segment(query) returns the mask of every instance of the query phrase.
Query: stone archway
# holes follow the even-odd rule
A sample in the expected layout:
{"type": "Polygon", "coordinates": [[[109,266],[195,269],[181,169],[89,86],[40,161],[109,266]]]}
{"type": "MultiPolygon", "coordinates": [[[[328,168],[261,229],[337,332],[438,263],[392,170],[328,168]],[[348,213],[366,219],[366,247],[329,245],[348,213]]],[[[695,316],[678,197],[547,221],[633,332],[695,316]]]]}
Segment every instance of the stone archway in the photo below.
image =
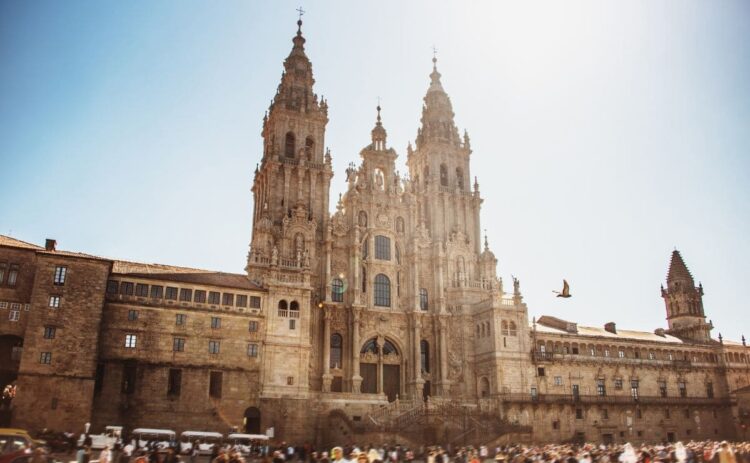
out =
{"type": "Polygon", "coordinates": [[[362,378],[361,393],[370,393],[385,394],[390,402],[396,400],[401,390],[401,367],[402,357],[395,344],[382,336],[369,338],[360,349],[360,374],[362,378]]]}
{"type": "Polygon", "coordinates": [[[260,410],[256,407],[250,407],[245,410],[244,417],[244,422],[245,432],[249,434],[261,434],[261,415],[260,410]]]}

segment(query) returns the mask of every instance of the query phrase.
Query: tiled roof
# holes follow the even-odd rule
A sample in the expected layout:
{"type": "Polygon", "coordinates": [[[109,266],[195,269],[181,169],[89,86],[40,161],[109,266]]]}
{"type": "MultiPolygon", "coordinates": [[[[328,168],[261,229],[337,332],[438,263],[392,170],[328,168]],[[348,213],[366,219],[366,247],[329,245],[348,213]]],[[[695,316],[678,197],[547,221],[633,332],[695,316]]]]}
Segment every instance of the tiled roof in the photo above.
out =
{"type": "Polygon", "coordinates": [[[577,333],[573,333],[560,329],[547,326],[537,323],[536,328],[537,332],[564,335],[578,337],[603,337],[612,339],[644,341],[661,343],[684,344],[679,338],[667,334],[663,337],[650,332],[617,329],[617,333],[613,333],[602,328],[596,327],[592,327],[577,325],[577,333]]]}
{"type": "Polygon", "coordinates": [[[229,273],[159,264],[148,264],[118,260],[114,262],[113,273],[127,275],[136,278],[147,278],[194,284],[199,284],[243,289],[248,290],[263,290],[263,287],[250,280],[246,274],[229,273]]]}
{"type": "Polygon", "coordinates": [[[45,249],[41,246],[38,246],[31,243],[26,242],[4,235],[0,235],[0,246],[16,247],[21,248],[35,250],[41,250],[45,249]]]}

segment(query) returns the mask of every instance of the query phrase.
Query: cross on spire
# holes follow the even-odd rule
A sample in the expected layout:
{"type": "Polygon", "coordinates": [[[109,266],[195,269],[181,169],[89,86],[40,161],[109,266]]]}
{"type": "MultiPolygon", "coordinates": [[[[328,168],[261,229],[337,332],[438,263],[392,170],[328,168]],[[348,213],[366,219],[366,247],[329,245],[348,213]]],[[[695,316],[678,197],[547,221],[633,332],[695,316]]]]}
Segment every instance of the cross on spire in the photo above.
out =
{"type": "Polygon", "coordinates": [[[306,13],[305,12],[302,8],[301,6],[296,10],[299,14],[299,20],[301,21],[302,16],[306,13]]]}

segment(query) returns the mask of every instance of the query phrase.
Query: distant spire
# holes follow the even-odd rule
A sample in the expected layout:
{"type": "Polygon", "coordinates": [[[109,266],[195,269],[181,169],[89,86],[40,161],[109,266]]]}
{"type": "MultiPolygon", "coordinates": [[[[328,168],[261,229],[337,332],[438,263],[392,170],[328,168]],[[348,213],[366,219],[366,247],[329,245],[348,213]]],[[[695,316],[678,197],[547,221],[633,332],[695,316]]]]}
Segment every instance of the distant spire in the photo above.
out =
{"type": "Polygon", "coordinates": [[[488,243],[487,231],[485,228],[484,233],[485,231],[484,242],[485,251],[487,251],[489,250],[488,243]]]}
{"type": "Polygon", "coordinates": [[[672,254],[667,279],[668,282],[678,280],[689,281],[692,286],[694,280],[685,263],[679,251],[675,249],[672,254]]]}
{"type": "Polygon", "coordinates": [[[424,99],[424,104],[422,109],[421,126],[418,130],[416,142],[418,148],[424,144],[433,141],[453,145],[457,147],[461,146],[461,138],[454,122],[454,115],[450,99],[443,88],[441,81],[441,75],[437,69],[436,50],[433,46],[433,69],[430,75],[430,84],[424,99]]]}
{"type": "Polygon", "coordinates": [[[382,122],[381,113],[380,99],[378,96],[378,105],[376,108],[377,112],[376,123],[371,133],[372,137],[372,147],[376,150],[381,151],[386,149],[386,131],[383,126],[382,122]]]}

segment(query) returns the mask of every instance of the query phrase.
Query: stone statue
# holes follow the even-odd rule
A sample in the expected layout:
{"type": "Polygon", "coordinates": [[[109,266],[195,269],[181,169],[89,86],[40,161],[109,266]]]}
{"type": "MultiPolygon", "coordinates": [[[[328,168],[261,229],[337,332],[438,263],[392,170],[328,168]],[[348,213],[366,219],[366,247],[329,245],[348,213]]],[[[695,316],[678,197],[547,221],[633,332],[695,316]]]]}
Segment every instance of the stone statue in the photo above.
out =
{"type": "Polygon", "coordinates": [[[303,264],[306,268],[310,267],[310,254],[308,250],[306,248],[303,254],[303,264]]]}
{"type": "Polygon", "coordinates": [[[276,245],[274,245],[272,251],[271,260],[271,264],[274,265],[278,265],[278,249],[276,245]]]}

